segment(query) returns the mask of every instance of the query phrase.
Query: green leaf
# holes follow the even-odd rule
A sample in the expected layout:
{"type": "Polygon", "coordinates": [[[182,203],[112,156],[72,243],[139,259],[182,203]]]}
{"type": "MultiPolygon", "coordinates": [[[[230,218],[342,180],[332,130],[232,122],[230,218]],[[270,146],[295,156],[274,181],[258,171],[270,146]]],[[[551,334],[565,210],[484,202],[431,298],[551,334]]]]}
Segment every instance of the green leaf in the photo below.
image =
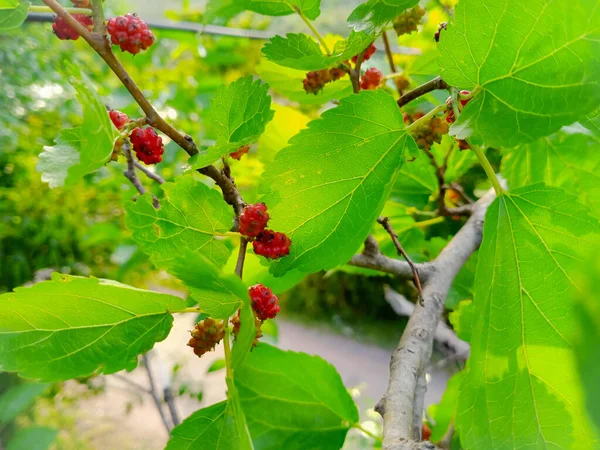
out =
{"type": "Polygon", "coordinates": [[[37,171],[42,173],[42,180],[49,183],[51,188],[59,186],[73,184],[85,175],[95,171],[102,167],[109,161],[113,151],[113,144],[118,135],[117,129],[111,122],[105,107],[88,77],[79,70],[78,66],[69,66],[70,82],[76,90],[78,100],[81,105],[83,116],[83,121],[81,125],[74,128],[62,130],[56,141],[56,146],[45,146],[37,166],[37,171]]]}
{"type": "Polygon", "coordinates": [[[19,4],[19,0],[0,0],[0,9],[12,9],[16,8],[19,4]]]}
{"type": "Polygon", "coordinates": [[[320,6],[321,0],[240,0],[246,2],[246,9],[261,14],[271,16],[283,16],[295,13],[295,8],[298,8],[300,12],[310,20],[315,20],[320,14],[320,6]]]}
{"type": "Polygon", "coordinates": [[[440,403],[432,405],[428,408],[428,415],[434,419],[434,424],[430,441],[437,442],[441,440],[454,419],[459,398],[460,388],[465,372],[461,371],[453,375],[448,381],[440,403]]]}
{"type": "Polygon", "coordinates": [[[242,12],[245,11],[246,7],[243,0],[209,0],[206,5],[205,11],[203,18],[204,23],[214,24],[217,21],[221,23],[225,23],[230,19],[242,12]]]}
{"type": "Polygon", "coordinates": [[[600,42],[597,38],[600,21],[600,11],[595,0],[585,0],[574,2],[567,0],[525,2],[518,0],[491,3],[484,0],[468,0],[460,2],[456,8],[455,18],[438,45],[441,51],[440,65],[442,78],[451,85],[477,91],[474,99],[469,102],[451,131],[462,139],[472,135],[483,139],[488,146],[509,147],[532,141],[557,131],[561,126],[571,124],[596,108],[600,101],[600,42]]]}
{"type": "Polygon", "coordinates": [[[29,6],[32,4],[29,2],[14,2],[10,1],[0,3],[0,32],[1,32],[17,28],[23,24],[27,17],[29,6]]]}
{"type": "Polygon", "coordinates": [[[558,134],[538,140],[529,144],[525,144],[507,152],[502,161],[502,172],[511,187],[516,187],[538,182],[544,182],[549,185],[563,188],[569,192],[577,195],[580,200],[592,208],[596,212],[600,212],[600,142],[597,138],[583,134],[568,134],[560,131],[558,134]]]}
{"type": "Polygon", "coordinates": [[[227,319],[237,311],[241,306],[250,304],[247,289],[240,279],[234,274],[225,275],[209,260],[200,254],[187,251],[179,254],[176,259],[168,264],[167,270],[182,281],[189,291],[189,295],[197,301],[202,312],[207,314],[211,317],[219,319],[227,319]]]}
{"type": "Polygon", "coordinates": [[[0,424],[5,425],[12,421],[17,416],[33,405],[37,397],[42,394],[48,385],[36,383],[22,383],[14,386],[9,389],[0,396],[0,424]]]}
{"type": "Polygon", "coordinates": [[[585,395],[585,401],[589,415],[596,427],[597,434],[600,438],[600,385],[598,381],[600,377],[600,349],[597,344],[600,340],[600,304],[597,293],[597,284],[600,277],[600,259],[598,255],[600,246],[590,247],[588,254],[585,259],[586,263],[581,265],[582,270],[575,274],[581,290],[575,293],[576,306],[575,310],[579,332],[575,344],[575,348],[579,372],[585,395]]]}
{"type": "Polygon", "coordinates": [[[326,111],[320,119],[310,122],[308,127],[290,140],[290,145],[278,153],[276,158],[263,175],[260,188],[272,217],[269,227],[285,233],[292,239],[291,254],[273,263],[272,272],[279,276],[288,270],[296,268],[305,272],[315,272],[322,269],[326,270],[347,262],[364,241],[387,198],[395,177],[395,173],[402,163],[405,148],[417,147],[412,138],[405,131],[401,112],[393,98],[384,91],[366,91],[343,99],[338,107],[326,111]]]}
{"type": "Polygon", "coordinates": [[[472,331],[475,323],[474,307],[472,301],[467,299],[459,302],[455,310],[449,314],[448,318],[459,338],[467,342],[471,340],[472,331]]]}
{"type": "Polygon", "coordinates": [[[407,206],[412,206],[418,208],[423,208],[428,204],[434,194],[438,193],[438,184],[435,174],[435,170],[427,157],[423,152],[419,152],[415,159],[409,158],[400,169],[394,185],[391,192],[391,198],[396,201],[407,206]]]}
{"type": "Polygon", "coordinates": [[[223,450],[248,450],[252,447],[241,445],[241,441],[236,423],[236,413],[242,411],[237,411],[232,401],[227,400],[199,410],[194,413],[171,431],[171,438],[164,450],[193,450],[198,449],[223,450]]]}
{"type": "Polygon", "coordinates": [[[6,450],[47,450],[55,440],[58,434],[59,430],[53,428],[37,426],[32,426],[18,430],[8,443],[6,450]]]}
{"type": "Polygon", "coordinates": [[[596,136],[600,137],[600,109],[597,110],[589,114],[579,121],[581,124],[590,131],[596,136]]]}
{"type": "Polygon", "coordinates": [[[471,339],[471,354],[468,365],[469,371],[462,385],[456,424],[464,447],[489,449],[520,448],[594,448],[585,420],[582,394],[575,367],[572,343],[576,327],[570,294],[577,288],[573,281],[573,274],[580,268],[582,252],[598,239],[599,223],[571,196],[558,189],[536,184],[517,189],[496,199],[487,211],[475,282],[474,314],[477,318],[471,339]]]}
{"type": "Polygon", "coordinates": [[[190,170],[207,166],[222,157],[234,151],[241,146],[255,142],[264,131],[267,124],[273,119],[274,111],[270,109],[271,103],[271,98],[268,94],[269,86],[258,80],[254,81],[251,75],[238,80],[227,86],[223,85],[217,91],[211,102],[208,112],[208,119],[214,127],[217,139],[215,147],[211,147],[205,152],[198,154],[189,159],[190,170]]]}
{"type": "MultiPolygon", "coordinates": [[[[341,99],[353,93],[352,86],[349,78],[347,75],[335,82],[328,83],[324,86],[323,90],[316,95],[307,93],[303,87],[303,79],[306,78],[306,71],[298,70],[280,66],[268,60],[263,58],[256,69],[258,75],[267,82],[273,91],[283,96],[292,101],[305,105],[312,105],[316,106],[325,104],[334,99],[341,99]]],[[[267,128],[267,129],[277,121],[277,114],[274,120],[267,128]]]]}
{"type": "Polygon", "coordinates": [[[270,39],[268,43],[263,47],[262,52],[267,59],[279,65],[290,68],[307,71],[320,70],[338,65],[364,50],[376,37],[362,32],[358,33],[353,31],[346,41],[340,39],[335,45],[330,56],[324,53],[317,42],[311,37],[305,34],[288,34],[284,37],[277,35],[270,39]]]}
{"type": "Polygon", "coordinates": [[[262,450],[279,450],[284,448],[290,450],[337,450],[342,447],[347,431],[359,418],[357,408],[334,367],[319,357],[305,354],[286,351],[262,343],[246,358],[246,363],[235,371],[235,383],[239,391],[240,399],[255,447],[262,450]]]}
{"type": "Polygon", "coordinates": [[[225,263],[229,255],[229,251],[223,242],[215,239],[215,235],[227,232],[232,226],[233,222],[231,210],[222,198],[221,194],[195,179],[193,175],[185,175],[177,178],[174,183],[165,183],[161,185],[165,195],[161,202],[161,207],[157,211],[152,204],[152,197],[149,193],[141,196],[134,202],[126,203],[125,208],[127,213],[125,221],[128,229],[132,231],[134,239],[159,267],[167,265],[180,254],[187,250],[201,253],[220,267],[225,263]]]}
{"type": "Polygon", "coordinates": [[[84,377],[96,372],[110,374],[124,369],[131,370],[136,367],[138,355],[146,352],[168,335],[173,321],[171,313],[185,308],[185,301],[177,297],[138,289],[112,281],[53,274],[52,281],[42,282],[28,288],[17,288],[14,292],[0,295],[0,370],[19,373],[22,377],[53,381],[84,377]]]}
{"type": "Polygon", "coordinates": [[[349,24],[353,27],[355,31],[364,31],[371,34],[379,32],[396,17],[401,14],[406,10],[413,7],[418,4],[418,0],[369,0],[358,6],[350,15],[347,20],[349,24]]]}
{"type": "Polygon", "coordinates": [[[218,371],[224,369],[226,366],[226,360],[221,358],[216,360],[211,364],[207,370],[207,373],[210,373],[218,371]]]}

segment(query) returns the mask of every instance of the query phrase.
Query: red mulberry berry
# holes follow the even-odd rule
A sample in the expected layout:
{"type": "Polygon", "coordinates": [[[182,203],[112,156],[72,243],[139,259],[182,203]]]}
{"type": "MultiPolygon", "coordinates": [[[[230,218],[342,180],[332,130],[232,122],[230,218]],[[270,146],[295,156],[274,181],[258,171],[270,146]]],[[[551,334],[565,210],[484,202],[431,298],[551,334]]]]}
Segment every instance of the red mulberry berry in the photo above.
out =
{"type": "Polygon", "coordinates": [[[461,106],[461,109],[471,100],[472,96],[470,91],[466,90],[461,90],[458,97],[459,98],[459,102],[461,106]]]}
{"type": "Polygon", "coordinates": [[[116,110],[110,110],[109,113],[110,118],[113,123],[116,127],[117,129],[122,130],[124,126],[128,123],[129,123],[129,118],[126,114],[116,110]]]}
{"type": "Polygon", "coordinates": [[[245,145],[240,147],[234,152],[230,153],[230,157],[239,161],[243,155],[248,153],[250,147],[249,145],[245,145]]]}
{"type": "Polygon", "coordinates": [[[379,69],[375,68],[369,68],[362,77],[360,81],[360,86],[362,90],[376,89],[381,82],[382,77],[382,73],[379,69]]]}
{"type": "Polygon", "coordinates": [[[326,83],[331,82],[331,76],[327,68],[319,71],[314,71],[307,73],[306,77],[303,81],[303,87],[306,92],[316,94],[322,90],[326,83]]]}
{"type": "Polygon", "coordinates": [[[156,132],[153,128],[148,128],[144,129],[140,128],[136,128],[131,132],[130,139],[134,150],[138,159],[146,164],[155,164],[162,161],[162,156],[164,152],[164,148],[161,137],[156,132]]]}
{"type": "Polygon", "coordinates": [[[113,45],[119,45],[122,51],[126,51],[134,55],[150,47],[154,43],[155,38],[147,23],[134,14],[126,14],[125,16],[121,16],[109,19],[107,26],[108,33],[110,34],[113,45]]]}
{"type": "Polygon", "coordinates": [[[259,234],[253,244],[254,252],[259,255],[264,256],[270,259],[275,259],[280,258],[289,254],[291,243],[291,241],[284,233],[276,232],[266,229],[259,234]]]}
{"type": "Polygon", "coordinates": [[[191,332],[191,336],[192,336],[187,345],[193,348],[196,355],[200,357],[205,353],[214,349],[217,343],[223,339],[224,335],[224,327],[225,323],[223,320],[217,321],[211,318],[206,318],[196,324],[194,328],[191,332]]]}
{"type": "Polygon", "coordinates": [[[272,290],[260,284],[257,284],[249,288],[249,294],[251,299],[252,307],[256,314],[256,316],[259,320],[263,321],[267,319],[273,319],[280,310],[278,303],[278,297],[273,294],[272,290]]]}
{"type": "Polygon", "coordinates": [[[329,70],[329,73],[332,81],[336,81],[340,79],[345,75],[346,75],[346,71],[344,69],[338,68],[333,68],[329,70]]]}
{"type": "MultiPolygon", "coordinates": [[[[260,337],[262,337],[262,332],[261,327],[263,322],[254,315],[256,333],[253,341],[252,348],[256,347],[258,345],[260,337]]],[[[233,317],[232,316],[231,322],[233,326],[233,334],[235,339],[237,339],[240,329],[241,324],[240,317],[240,312],[238,309],[238,313],[233,317]]]]}
{"type": "MultiPolygon", "coordinates": [[[[374,44],[372,43],[366,50],[363,57],[363,61],[365,61],[369,60],[372,55],[376,52],[376,48],[374,44]]],[[[356,55],[352,57],[352,63],[356,63],[358,59],[358,55],[356,55]]]]}
{"type": "Polygon", "coordinates": [[[255,237],[262,233],[266,226],[269,219],[269,215],[267,212],[267,206],[263,203],[258,203],[256,204],[252,204],[245,206],[239,218],[239,231],[243,236],[250,237],[255,237]]]}
{"type": "MultiPolygon", "coordinates": [[[[64,40],[76,40],[80,37],[78,32],[69,25],[67,23],[61,16],[57,16],[53,24],[52,28],[54,33],[59,39],[64,40]]],[[[78,14],[72,15],[78,22],[91,31],[93,26],[93,20],[90,16],[78,14]]]]}

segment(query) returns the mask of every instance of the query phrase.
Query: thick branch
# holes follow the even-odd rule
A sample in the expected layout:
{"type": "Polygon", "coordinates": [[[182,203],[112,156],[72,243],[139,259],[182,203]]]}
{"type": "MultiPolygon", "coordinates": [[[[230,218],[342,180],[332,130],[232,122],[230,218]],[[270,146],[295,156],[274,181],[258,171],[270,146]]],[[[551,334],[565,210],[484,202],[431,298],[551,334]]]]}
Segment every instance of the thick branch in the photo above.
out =
{"type": "Polygon", "coordinates": [[[428,274],[423,286],[424,307],[416,306],[403,334],[398,347],[393,353],[390,365],[390,379],[387,391],[379,406],[379,410],[383,412],[384,425],[383,450],[405,450],[414,447],[414,428],[421,425],[414,423],[414,411],[423,407],[415,402],[417,393],[419,380],[431,355],[433,339],[443,310],[446,296],[457,273],[474,251],[479,247],[482,238],[483,222],[487,208],[496,196],[491,190],[477,202],[473,214],[461,229],[436,259],[427,265],[428,274]]]}
{"type": "Polygon", "coordinates": [[[445,82],[439,76],[422,85],[408,92],[398,99],[397,103],[399,107],[402,107],[413,100],[422,96],[432,91],[440,89],[441,90],[449,89],[449,85],[445,82]]]}

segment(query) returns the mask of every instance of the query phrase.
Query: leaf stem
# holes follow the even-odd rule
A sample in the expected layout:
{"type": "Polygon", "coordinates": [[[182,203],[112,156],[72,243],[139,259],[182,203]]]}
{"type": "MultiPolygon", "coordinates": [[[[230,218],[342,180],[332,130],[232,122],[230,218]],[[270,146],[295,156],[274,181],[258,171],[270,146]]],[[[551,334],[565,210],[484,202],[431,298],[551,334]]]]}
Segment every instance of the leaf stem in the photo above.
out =
{"type": "Polygon", "coordinates": [[[398,231],[400,233],[415,228],[425,228],[429,226],[441,223],[445,221],[445,217],[441,216],[422,221],[415,222],[412,226],[404,228],[398,231]]]}
{"type": "MultiPolygon", "coordinates": [[[[92,10],[88,8],[83,8],[67,7],[63,9],[68,13],[73,14],[92,15],[92,10]]],[[[30,6],[28,11],[32,13],[55,13],[52,9],[46,6],[30,6]]]]}
{"type": "Polygon", "coordinates": [[[316,37],[320,44],[326,52],[329,57],[331,52],[324,38],[318,31],[314,26],[311,21],[307,18],[297,6],[292,6],[293,10],[297,13],[311,31],[315,37],[316,37]]]}
{"type": "Polygon", "coordinates": [[[189,307],[181,310],[175,311],[173,312],[177,313],[201,313],[201,309],[198,307],[189,307]]]}
{"type": "Polygon", "coordinates": [[[367,435],[372,438],[377,442],[379,443],[383,442],[381,437],[376,435],[362,426],[360,423],[356,423],[351,427],[361,431],[367,435]]]}
{"type": "Polygon", "coordinates": [[[230,334],[229,327],[226,325],[224,328],[225,334],[223,340],[224,346],[224,350],[226,365],[226,377],[231,380],[233,380],[233,370],[231,364],[231,353],[230,338],[230,334]]]}
{"type": "Polygon", "coordinates": [[[504,191],[495,173],[495,172],[480,146],[475,145],[470,142],[468,142],[471,148],[476,155],[479,161],[490,181],[495,191],[497,196],[503,195],[504,191]]]}

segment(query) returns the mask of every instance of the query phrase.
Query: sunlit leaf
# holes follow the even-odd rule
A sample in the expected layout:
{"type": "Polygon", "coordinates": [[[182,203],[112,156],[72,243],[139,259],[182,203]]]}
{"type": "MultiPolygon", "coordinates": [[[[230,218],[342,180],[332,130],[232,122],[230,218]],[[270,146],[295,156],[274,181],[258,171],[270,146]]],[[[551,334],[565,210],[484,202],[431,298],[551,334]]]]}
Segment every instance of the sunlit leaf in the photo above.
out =
{"type": "Polygon", "coordinates": [[[320,6],[321,0],[238,0],[245,3],[245,8],[249,10],[260,14],[272,16],[283,16],[295,13],[295,7],[305,16],[311,20],[315,20],[320,14],[320,6]]]}
{"type": "Polygon", "coordinates": [[[365,31],[369,33],[374,33],[379,31],[392,21],[396,17],[401,14],[406,10],[413,7],[418,4],[418,0],[368,0],[356,8],[347,19],[348,23],[353,27],[355,31],[365,31]]]}
{"type": "Polygon", "coordinates": [[[136,367],[138,355],[146,352],[168,335],[173,321],[172,313],[185,308],[185,301],[178,297],[138,289],[112,281],[53,274],[52,281],[42,282],[28,288],[18,288],[14,292],[0,295],[0,370],[19,373],[22,377],[53,381],[87,376],[93,373],[113,373],[124,369],[131,370],[136,367]]]}
{"type": "Polygon", "coordinates": [[[0,2],[0,32],[20,27],[23,24],[27,17],[29,7],[31,3],[26,1],[16,2],[9,0],[0,2]]]}

